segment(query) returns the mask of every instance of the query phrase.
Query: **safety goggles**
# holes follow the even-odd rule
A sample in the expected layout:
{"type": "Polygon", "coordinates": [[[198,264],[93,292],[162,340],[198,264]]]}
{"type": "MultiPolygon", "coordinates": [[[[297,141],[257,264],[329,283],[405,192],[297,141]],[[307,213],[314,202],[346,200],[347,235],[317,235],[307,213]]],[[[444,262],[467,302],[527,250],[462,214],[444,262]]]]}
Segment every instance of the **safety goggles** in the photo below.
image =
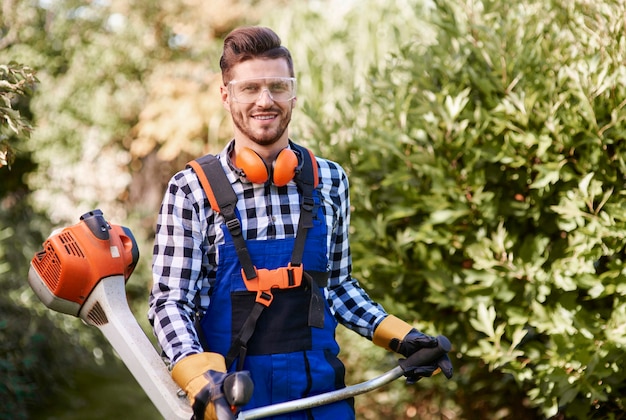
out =
{"type": "Polygon", "coordinates": [[[296,98],[296,79],[292,77],[263,77],[257,78],[241,80],[233,80],[228,83],[229,94],[234,101],[245,104],[254,103],[261,98],[263,92],[267,91],[271,99],[276,102],[286,102],[296,98]]]}

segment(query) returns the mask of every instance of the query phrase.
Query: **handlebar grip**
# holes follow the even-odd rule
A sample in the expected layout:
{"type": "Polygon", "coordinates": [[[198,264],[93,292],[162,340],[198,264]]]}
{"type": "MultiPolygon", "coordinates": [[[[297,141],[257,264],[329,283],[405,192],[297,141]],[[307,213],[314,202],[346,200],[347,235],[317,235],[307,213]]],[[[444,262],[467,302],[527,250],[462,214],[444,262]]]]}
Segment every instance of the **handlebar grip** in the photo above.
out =
{"type": "Polygon", "coordinates": [[[242,407],[249,403],[252,396],[254,388],[254,384],[249,371],[237,371],[239,372],[234,372],[225,378],[223,386],[223,391],[228,404],[232,407],[242,407]]]}
{"type": "Polygon", "coordinates": [[[399,360],[399,365],[406,374],[409,371],[415,369],[415,367],[428,365],[438,360],[442,356],[451,350],[451,344],[448,338],[442,335],[437,336],[438,346],[431,348],[423,348],[409,356],[408,358],[399,360]]]}

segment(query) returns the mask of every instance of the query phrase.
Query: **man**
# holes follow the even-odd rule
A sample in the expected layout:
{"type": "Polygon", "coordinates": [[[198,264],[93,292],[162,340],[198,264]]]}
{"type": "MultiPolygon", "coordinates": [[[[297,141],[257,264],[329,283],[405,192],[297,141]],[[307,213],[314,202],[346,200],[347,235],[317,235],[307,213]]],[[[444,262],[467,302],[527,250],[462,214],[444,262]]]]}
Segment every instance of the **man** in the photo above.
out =
{"type": "MultiPolygon", "coordinates": [[[[438,345],[435,338],[425,335],[386,312],[370,298],[351,275],[351,261],[348,237],[349,219],[349,196],[347,176],[339,164],[313,156],[289,139],[288,128],[296,101],[296,83],[291,55],[272,30],[260,27],[237,28],[226,37],[220,63],[223,81],[221,98],[233,121],[234,138],[216,158],[208,156],[197,161],[211,162],[218,172],[205,173],[199,162],[179,172],[171,179],[159,213],[153,259],[154,284],[151,292],[149,317],[164,353],[172,365],[172,376],[189,397],[197,417],[216,418],[211,398],[216,398],[227,371],[241,370],[250,371],[254,384],[254,394],[246,409],[305,397],[344,387],[344,367],[337,357],[339,349],[333,335],[338,322],[381,345],[407,357],[420,349],[438,345]],[[233,192],[237,203],[231,209],[218,199],[233,192]]],[[[292,419],[354,419],[353,403],[347,400],[281,417],[292,419]]],[[[413,371],[408,380],[430,375],[439,367],[450,377],[453,369],[446,354],[437,363],[413,371]]]]}

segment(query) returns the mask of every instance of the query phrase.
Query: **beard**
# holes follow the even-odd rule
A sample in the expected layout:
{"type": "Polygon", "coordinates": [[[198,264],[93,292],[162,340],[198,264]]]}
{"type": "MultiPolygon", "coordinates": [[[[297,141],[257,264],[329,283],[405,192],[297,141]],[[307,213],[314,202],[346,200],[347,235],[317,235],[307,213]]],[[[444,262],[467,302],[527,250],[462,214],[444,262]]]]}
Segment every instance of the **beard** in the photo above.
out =
{"type": "Polygon", "coordinates": [[[291,105],[288,110],[284,111],[281,109],[271,109],[266,111],[276,112],[280,118],[280,122],[278,126],[266,127],[253,129],[248,122],[253,118],[245,116],[242,112],[231,112],[233,122],[238,131],[255,143],[259,145],[266,146],[271,145],[279,141],[282,137],[287,129],[291,119],[291,105]]]}

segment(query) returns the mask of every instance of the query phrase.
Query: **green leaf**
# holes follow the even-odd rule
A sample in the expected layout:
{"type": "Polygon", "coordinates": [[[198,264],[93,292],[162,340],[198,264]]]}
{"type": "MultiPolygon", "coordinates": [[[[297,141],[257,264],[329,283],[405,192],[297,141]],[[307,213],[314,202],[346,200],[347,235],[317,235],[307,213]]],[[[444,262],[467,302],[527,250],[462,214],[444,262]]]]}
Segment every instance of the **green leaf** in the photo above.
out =
{"type": "Polygon", "coordinates": [[[487,307],[484,303],[479,303],[476,311],[477,315],[477,318],[471,318],[470,321],[475,330],[482,332],[491,338],[495,337],[495,333],[494,326],[496,315],[495,308],[492,306],[487,307]]]}

